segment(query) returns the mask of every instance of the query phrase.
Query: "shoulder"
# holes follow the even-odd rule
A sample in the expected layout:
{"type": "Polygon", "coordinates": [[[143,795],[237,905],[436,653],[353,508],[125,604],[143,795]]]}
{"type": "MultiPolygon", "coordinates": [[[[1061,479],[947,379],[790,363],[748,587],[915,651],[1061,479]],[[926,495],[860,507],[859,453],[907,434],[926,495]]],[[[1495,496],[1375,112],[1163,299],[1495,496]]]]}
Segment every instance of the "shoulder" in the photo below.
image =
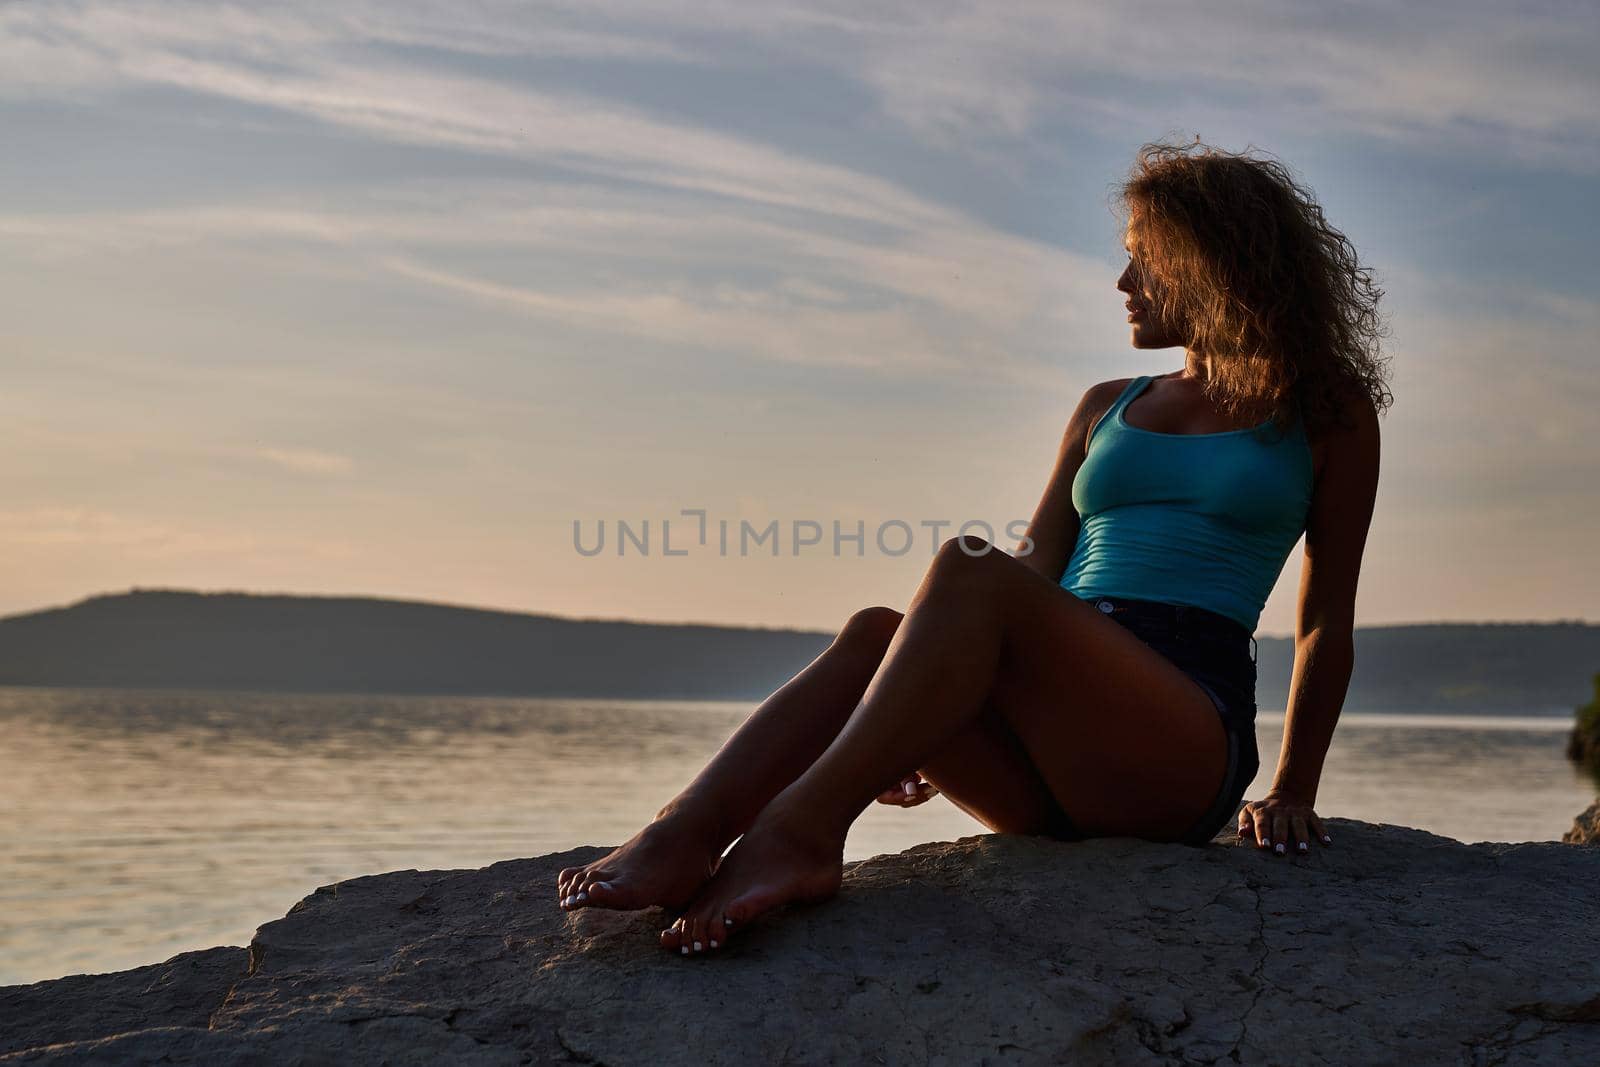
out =
{"type": "Polygon", "coordinates": [[[1364,470],[1375,474],[1379,454],[1381,436],[1378,413],[1370,396],[1357,395],[1345,403],[1339,411],[1339,422],[1325,428],[1311,445],[1318,484],[1331,472],[1337,475],[1364,470]]]}
{"type": "Polygon", "coordinates": [[[1075,412],[1074,417],[1086,417],[1090,424],[1109,408],[1129,385],[1136,381],[1136,377],[1128,377],[1101,382],[1089,387],[1084,393],[1075,412]]]}
{"type": "Polygon", "coordinates": [[[1088,442],[1096,425],[1123,392],[1137,378],[1130,377],[1101,382],[1091,386],[1084,392],[1066,427],[1067,442],[1073,444],[1081,451],[1086,451],[1088,442]]]}

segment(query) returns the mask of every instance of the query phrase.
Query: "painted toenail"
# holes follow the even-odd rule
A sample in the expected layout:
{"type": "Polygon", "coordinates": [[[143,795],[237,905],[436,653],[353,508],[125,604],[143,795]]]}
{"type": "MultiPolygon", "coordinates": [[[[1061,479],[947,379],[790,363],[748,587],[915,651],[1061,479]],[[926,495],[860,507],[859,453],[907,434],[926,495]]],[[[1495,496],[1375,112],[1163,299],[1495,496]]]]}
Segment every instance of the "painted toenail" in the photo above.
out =
{"type": "Polygon", "coordinates": [[[587,892],[580,892],[576,895],[575,900],[579,902],[585,901],[587,898],[587,892]]]}
{"type": "Polygon", "coordinates": [[[612,887],[609,882],[598,882],[591,888],[602,889],[609,891],[612,887]]]}

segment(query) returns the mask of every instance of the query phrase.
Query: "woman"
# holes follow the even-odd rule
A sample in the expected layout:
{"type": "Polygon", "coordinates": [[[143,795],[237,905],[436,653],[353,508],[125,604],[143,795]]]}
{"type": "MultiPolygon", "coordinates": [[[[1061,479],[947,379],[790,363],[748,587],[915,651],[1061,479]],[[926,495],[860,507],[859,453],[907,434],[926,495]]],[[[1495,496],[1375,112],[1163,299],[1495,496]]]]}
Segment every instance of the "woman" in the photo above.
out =
{"type": "Polygon", "coordinates": [[[790,901],[824,899],[839,888],[846,830],[872,800],[913,805],[940,791],[995,832],[1207,843],[1238,812],[1237,834],[1276,854],[1331,842],[1313,808],[1320,772],[1353,666],[1353,601],[1379,473],[1378,412],[1392,402],[1378,355],[1380,290],[1307,192],[1277,162],[1195,146],[1145,145],[1122,192],[1129,263],[1116,285],[1126,296],[1135,349],[1185,348],[1182,370],[1103,383],[1087,390],[1068,422],[1053,473],[1015,558],[973,537],[949,541],[938,553],[906,613],[870,607],[851,616],[829,649],[763,703],[703,771],[636,836],[598,862],[560,872],[561,907],[667,908],[681,914],[660,943],[685,955],[717,949],[755,916],[790,901]],[[1239,808],[1256,768],[1253,631],[1263,604],[1299,536],[1305,535],[1293,675],[1282,749],[1272,789],[1239,808]]]}

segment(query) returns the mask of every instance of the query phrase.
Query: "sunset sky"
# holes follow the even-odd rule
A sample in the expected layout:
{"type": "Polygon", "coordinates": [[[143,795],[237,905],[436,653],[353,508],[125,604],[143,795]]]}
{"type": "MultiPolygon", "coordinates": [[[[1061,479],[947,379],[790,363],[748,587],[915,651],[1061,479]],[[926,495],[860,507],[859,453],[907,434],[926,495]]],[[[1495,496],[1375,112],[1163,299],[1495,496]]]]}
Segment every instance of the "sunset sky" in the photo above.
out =
{"type": "MultiPolygon", "coordinates": [[[[936,543],[922,522],[1027,519],[1044,485],[1066,416],[1095,381],[1178,369],[1181,351],[1133,351],[1115,281],[1124,264],[1110,195],[1142,142],[1173,136],[1273,152],[1307,181],[1387,289],[1395,404],[1383,423],[1384,468],[1359,598],[1358,623],[1600,617],[1599,374],[1600,17],[1593,4],[749,3],[730,0],[196,5],[163,3],[11,3],[0,6],[0,613],[24,611],[136,586],[380,595],[574,615],[832,628],[864,604],[906,605],[936,543]],[[781,553],[725,556],[692,538],[692,507],[716,521],[780,522],[781,553]],[[651,555],[615,555],[615,520],[652,525],[651,555]],[[912,551],[880,554],[872,531],[892,519],[920,529],[912,551]],[[833,521],[867,528],[866,555],[831,553],[833,521]],[[574,550],[574,520],[589,541],[602,518],[613,541],[592,559],[574,550]],[[794,521],[820,523],[824,544],[792,554],[794,521]],[[674,557],[660,553],[661,519],[673,521],[674,557]]],[[[1263,635],[1291,632],[1300,561],[1296,548],[1260,621],[1263,635]]]]}

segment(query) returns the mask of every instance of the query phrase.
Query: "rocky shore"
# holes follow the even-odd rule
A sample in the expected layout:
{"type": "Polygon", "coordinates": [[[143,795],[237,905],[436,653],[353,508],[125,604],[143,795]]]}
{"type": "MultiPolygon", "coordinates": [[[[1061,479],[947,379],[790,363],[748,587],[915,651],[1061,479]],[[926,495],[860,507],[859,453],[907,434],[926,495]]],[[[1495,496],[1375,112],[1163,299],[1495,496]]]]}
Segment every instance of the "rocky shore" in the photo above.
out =
{"type": "Polygon", "coordinates": [[[655,947],[660,913],[559,912],[553,881],[560,868],[603,854],[594,846],[467,871],[394,872],[323,887],[259,931],[248,948],[213,948],[135,970],[0,989],[0,1064],[462,1064],[1076,1063],[1099,1064],[1527,1064],[1600,1062],[1600,848],[1545,843],[1468,845],[1407,828],[1331,819],[1334,847],[1284,859],[1218,841],[1203,849],[1117,840],[1071,844],[999,834],[926,845],[849,865],[839,897],[761,920],[714,957],[680,958],[655,947]]]}

